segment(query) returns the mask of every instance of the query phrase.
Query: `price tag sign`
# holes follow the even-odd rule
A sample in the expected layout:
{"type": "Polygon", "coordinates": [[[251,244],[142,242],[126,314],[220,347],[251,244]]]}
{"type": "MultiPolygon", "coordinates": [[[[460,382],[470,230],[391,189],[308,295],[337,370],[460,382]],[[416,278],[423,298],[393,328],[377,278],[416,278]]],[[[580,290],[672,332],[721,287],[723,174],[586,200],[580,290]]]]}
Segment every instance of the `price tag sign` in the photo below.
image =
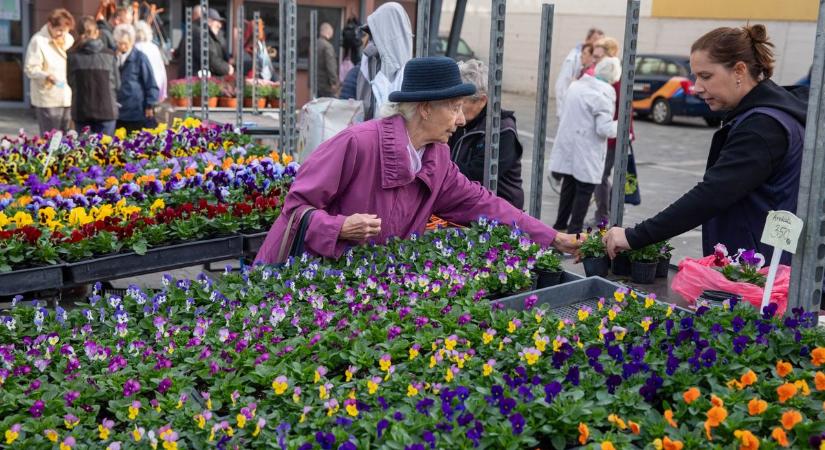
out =
{"type": "Polygon", "coordinates": [[[48,153],[46,158],[43,164],[43,175],[45,175],[49,165],[51,162],[54,151],[57,150],[61,143],[63,137],[63,133],[61,131],[57,131],[53,136],[50,142],[48,149],[48,153]]]}
{"type": "Polygon", "coordinates": [[[791,212],[781,211],[769,211],[761,239],[761,242],[791,253],[795,253],[797,246],[803,227],[803,221],[791,212]]]}

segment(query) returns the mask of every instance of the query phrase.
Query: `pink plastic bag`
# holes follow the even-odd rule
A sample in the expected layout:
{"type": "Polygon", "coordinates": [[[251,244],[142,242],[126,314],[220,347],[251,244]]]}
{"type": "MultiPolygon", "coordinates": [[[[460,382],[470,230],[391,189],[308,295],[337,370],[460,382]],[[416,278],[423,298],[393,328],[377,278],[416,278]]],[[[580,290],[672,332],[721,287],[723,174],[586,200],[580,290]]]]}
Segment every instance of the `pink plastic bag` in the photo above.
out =
{"type": "MultiPolygon", "coordinates": [[[[679,271],[672,281],[671,289],[679,294],[689,303],[693,305],[704,290],[717,290],[737,294],[757,308],[761,307],[762,298],[764,293],[764,289],[756,285],[728,280],[722,273],[712,267],[716,257],[712,255],[700,259],[686,258],[679,263],[679,271]]],[[[790,279],[791,267],[784,265],[779,265],[771,296],[771,302],[778,305],[777,315],[783,314],[786,308],[790,279]]],[[[760,273],[768,274],[768,266],[761,268],[760,273]]]]}

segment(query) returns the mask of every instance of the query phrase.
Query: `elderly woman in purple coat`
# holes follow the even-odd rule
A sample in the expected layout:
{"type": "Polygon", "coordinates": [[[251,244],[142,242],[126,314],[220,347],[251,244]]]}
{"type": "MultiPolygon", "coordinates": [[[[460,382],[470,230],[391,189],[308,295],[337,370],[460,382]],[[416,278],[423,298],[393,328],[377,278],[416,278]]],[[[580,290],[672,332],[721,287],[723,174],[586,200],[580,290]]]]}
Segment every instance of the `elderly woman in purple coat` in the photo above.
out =
{"type": "Polygon", "coordinates": [[[445,57],[412,58],[406,65],[401,90],[391,93],[379,119],[371,120],[348,128],[322,144],[300,168],[284,203],[281,214],[273,225],[256,257],[256,262],[279,263],[286,261],[297,238],[300,249],[319,256],[339,258],[347,248],[370,241],[382,243],[392,236],[406,237],[412,233],[423,233],[432,213],[456,224],[467,224],[481,217],[495,219],[504,224],[514,225],[529,234],[534,241],[570,254],[580,246],[573,235],[560,233],[499,198],[477,183],[468,180],[451,160],[447,141],[456,128],[465,124],[462,108],[463,98],[475,93],[474,85],[462,83],[457,65],[453,60],[445,57]]]}

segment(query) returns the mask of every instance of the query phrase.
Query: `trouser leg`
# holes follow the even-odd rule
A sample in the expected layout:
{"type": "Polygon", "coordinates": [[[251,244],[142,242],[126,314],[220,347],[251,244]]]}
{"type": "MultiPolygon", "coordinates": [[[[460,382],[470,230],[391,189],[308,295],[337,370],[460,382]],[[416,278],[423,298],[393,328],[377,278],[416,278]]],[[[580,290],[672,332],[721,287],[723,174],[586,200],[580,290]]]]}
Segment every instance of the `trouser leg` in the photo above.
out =
{"type": "Polygon", "coordinates": [[[609,219],[610,200],[612,191],[611,176],[614,164],[615,152],[615,147],[608,146],[606,154],[605,164],[601,183],[596,188],[594,193],[596,204],[596,210],[594,220],[595,222],[606,221],[609,219]]]}
{"type": "Polygon", "coordinates": [[[557,218],[554,227],[557,230],[563,230],[568,227],[567,223],[570,216],[575,195],[575,186],[576,182],[572,175],[564,175],[562,178],[562,183],[557,218]]]}
{"type": "Polygon", "coordinates": [[[572,208],[571,217],[567,232],[570,233],[578,233],[582,231],[584,219],[586,215],[593,192],[597,186],[596,184],[586,183],[576,180],[575,181],[575,195],[572,204],[572,208]]]}

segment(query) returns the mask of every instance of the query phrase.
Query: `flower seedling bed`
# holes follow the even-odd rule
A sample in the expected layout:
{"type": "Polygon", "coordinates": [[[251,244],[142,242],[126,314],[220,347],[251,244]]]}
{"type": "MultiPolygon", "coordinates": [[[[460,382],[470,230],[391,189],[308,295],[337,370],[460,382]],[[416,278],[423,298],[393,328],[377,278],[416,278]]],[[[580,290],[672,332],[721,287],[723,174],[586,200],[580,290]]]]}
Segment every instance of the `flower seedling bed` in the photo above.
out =
{"type": "Polygon", "coordinates": [[[178,244],[148,250],[144,256],[131,252],[65,265],[66,277],[69,283],[78,284],[101,280],[114,279],[183,267],[238,257],[243,251],[243,236],[237,235],[225,237],[178,244]]]}
{"type": "Polygon", "coordinates": [[[52,266],[36,267],[26,269],[16,270],[10,272],[0,273],[0,296],[13,295],[22,292],[57,288],[62,286],[63,282],[63,265],[50,265],[52,266]]]}

